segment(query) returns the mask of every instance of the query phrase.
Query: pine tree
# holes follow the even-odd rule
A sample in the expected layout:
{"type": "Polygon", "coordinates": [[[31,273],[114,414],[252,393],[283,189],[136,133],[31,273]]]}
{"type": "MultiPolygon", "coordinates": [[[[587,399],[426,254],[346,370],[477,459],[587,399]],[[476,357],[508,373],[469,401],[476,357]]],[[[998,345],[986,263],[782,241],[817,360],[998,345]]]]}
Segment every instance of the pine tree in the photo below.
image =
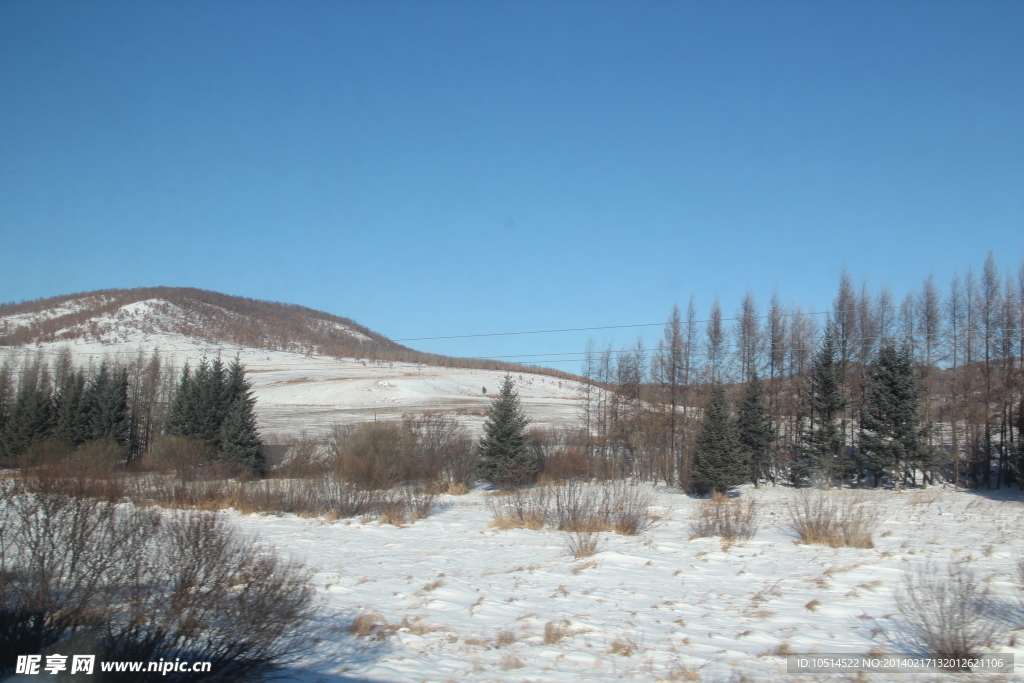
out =
{"type": "Polygon", "coordinates": [[[796,478],[805,478],[815,473],[823,475],[827,483],[843,473],[845,463],[843,435],[836,420],[846,404],[842,393],[842,381],[841,366],[836,357],[837,352],[833,327],[830,323],[820,349],[814,359],[810,374],[809,401],[812,412],[813,427],[805,439],[806,457],[794,464],[793,473],[796,478]]]}
{"type": "Polygon", "coordinates": [[[928,427],[922,424],[919,412],[921,389],[914,370],[911,349],[905,345],[899,349],[888,343],[880,349],[878,359],[869,377],[865,393],[865,405],[861,419],[860,446],[864,457],[873,471],[877,480],[886,471],[892,471],[895,489],[899,491],[899,478],[904,467],[910,464],[926,467],[930,465],[931,454],[927,446],[928,427]]]}
{"type": "Polygon", "coordinates": [[[763,399],[764,395],[763,386],[755,370],[753,372],[738,410],[738,434],[739,442],[745,458],[750,465],[750,471],[756,487],[760,478],[769,478],[770,458],[769,448],[775,437],[772,422],[765,410],[763,399]]]}
{"type": "Polygon", "coordinates": [[[522,411],[519,399],[510,375],[506,374],[498,394],[492,401],[484,427],[484,435],[479,442],[478,451],[480,459],[479,472],[481,477],[491,483],[502,486],[515,486],[531,480],[537,474],[538,464],[532,455],[525,429],[528,420],[522,411]]]}
{"type": "Polygon", "coordinates": [[[749,477],[749,470],[739,440],[736,423],[730,416],[730,407],[722,383],[715,382],[712,386],[710,398],[705,406],[700,431],[697,436],[695,460],[692,481],[696,488],[702,492],[710,491],[723,492],[727,489],[743,483],[749,477]]]}

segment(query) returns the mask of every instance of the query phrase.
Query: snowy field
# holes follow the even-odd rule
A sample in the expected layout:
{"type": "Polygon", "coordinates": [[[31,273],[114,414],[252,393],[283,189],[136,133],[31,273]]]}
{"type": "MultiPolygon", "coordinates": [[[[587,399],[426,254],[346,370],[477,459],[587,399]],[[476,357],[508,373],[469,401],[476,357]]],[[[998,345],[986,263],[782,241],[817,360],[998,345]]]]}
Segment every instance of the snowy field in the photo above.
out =
{"type": "Polygon", "coordinates": [[[602,533],[598,554],[578,561],[568,554],[561,531],[491,528],[485,490],[459,497],[443,496],[437,513],[402,528],[357,520],[330,521],[266,515],[238,516],[238,525],[313,568],[322,606],[321,619],[311,634],[320,641],[314,653],[289,672],[306,682],[377,681],[751,681],[1024,680],[1018,675],[871,674],[867,675],[787,675],[781,651],[835,653],[899,652],[900,625],[893,596],[904,574],[929,561],[967,563],[1003,606],[1006,626],[998,651],[1024,656],[1012,633],[1021,616],[1013,567],[1024,552],[1024,507],[1014,491],[992,496],[936,488],[902,493],[866,492],[882,514],[873,549],[798,545],[787,523],[786,502],[798,494],[791,489],[743,488],[742,496],[757,499],[763,512],[761,527],[751,541],[725,549],[718,538],[689,539],[689,523],[700,501],[666,489],[658,489],[652,513],[661,518],[638,537],[602,533]],[[393,634],[380,639],[352,636],[346,629],[360,613],[392,626],[393,634]]]}

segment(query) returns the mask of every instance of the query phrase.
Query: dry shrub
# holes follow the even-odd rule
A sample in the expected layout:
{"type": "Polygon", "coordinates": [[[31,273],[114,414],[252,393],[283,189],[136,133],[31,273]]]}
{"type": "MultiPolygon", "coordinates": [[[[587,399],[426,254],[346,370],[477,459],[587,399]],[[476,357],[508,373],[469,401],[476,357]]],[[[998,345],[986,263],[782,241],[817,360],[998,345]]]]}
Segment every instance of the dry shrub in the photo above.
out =
{"type": "Polygon", "coordinates": [[[744,503],[717,492],[712,498],[701,502],[696,516],[690,523],[691,538],[718,536],[728,545],[733,543],[746,541],[753,537],[757,529],[759,513],[757,505],[753,499],[749,499],[744,503]]]}
{"type": "Polygon", "coordinates": [[[500,667],[504,670],[513,670],[525,667],[526,663],[521,658],[514,654],[510,653],[503,655],[499,662],[500,667]]]}
{"type": "Polygon", "coordinates": [[[647,485],[635,484],[623,480],[604,485],[605,497],[611,525],[615,532],[624,535],[636,535],[643,532],[650,526],[651,518],[648,511],[653,498],[653,489],[647,485]]]}
{"type": "Polygon", "coordinates": [[[411,459],[412,447],[409,437],[398,424],[381,422],[362,425],[355,429],[339,446],[336,461],[336,472],[340,478],[366,489],[388,489],[398,485],[407,479],[407,465],[411,459]]]}
{"type": "Polygon", "coordinates": [[[384,503],[380,513],[379,524],[390,524],[396,526],[404,526],[408,517],[408,508],[404,500],[398,499],[396,500],[390,500],[384,503]]]}
{"type": "Polygon", "coordinates": [[[624,636],[616,636],[611,643],[607,653],[624,657],[631,657],[637,650],[637,646],[635,642],[629,638],[624,636]]]}
{"type": "Polygon", "coordinates": [[[951,563],[944,571],[930,563],[919,566],[914,572],[904,574],[902,585],[896,596],[896,603],[906,629],[916,645],[932,655],[954,658],[973,658],[979,656],[984,647],[989,646],[1001,628],[997,623],[987,618],[994,606],[987,590],[968,567],[951,563]]]}
{"type": "Polygon", "coordinates": [[[456,496],[460,496],[468,494],[470,490],[470,486],[462,482],[448,485],[447,489],[444,491],[449,495],[456,496]]]}
{"type": "Polygon", "coordinates": [[[372,636],[376,639],[382,639],[387,636],[389,631],[387,623],[383,617],[379,613],[363,611],[355,616],[347,628],[347,632],[358,637],[368,637],[372,636]]]}
{"type": "Polygon", "coordinates": [[[511,630],[504,629],[498,632],[496,640],[497,647],[506,647],[517,642],[517,639],[515,635],[511,630]]]}
{"type": "Polygon", "coordinates": [[[210,445],[203,441],[186,437],[163,435],[155,440],[146,459],[146,464],[154,470],[165,473],[172,473],[183,481],[191,481],[201,476],[205,470],[215,459],[215,450],[210,445]]]}
{"type": "Polygon", "coordinates": [[[549,504],[548,499],[548,492],[545,486],[531,489],[516,489],[487,497],[487,506],[493,517],[492,525],[499,528],[517,528],[540,529],[544,526],[547,516],[549,504]]]}
{"type": "Polygon", "coordinates": [[[589,437],[585,430],[561,429],[534,429],[530,431],[533,454],[540,467],[537,480],[544,483],[555,483],[574,479],[588,481],[594,477],[594,471],[589,452],[589,437]]]}
{"type": "Polygon", "coordinates": [[[276,476],[289,479],[323,477],[330,469],[330,458],[331,450],[327,438],[303,432],[297,435],[291,435],[285,441],[282,447],[266,447],[265,466],[269,472],[276,476]]]}
{"type": "Polygon", "coordinates": [[[579,631],[571,629],[572,621],[565,619],[557,621],[549,621],[545,624],[543,642],[544,645],[556,644],[566,637],[571,637],[579,631]]]}
{"type": "Polygon", "coordinates": [[[488,499],[488,506],[494,518],[494,525],[503,528],[524,528],[539,529],[547,526],[566,532],[582,533],[613,530],[619,533],[629,535],[640,533],[649,527],[651,519],[648,512],[652,497],[652,488],[647,485],[636,485],[623,481],[600,484],[590,484],[575,480],[568,480],[560,483],[513,490],[506,495],[493,496],[488,499]]]}
{"type": "Polygon", "coordinates": [[[873,548],[872,534],[878,525],[879,511],[862,497],[840,492],[825,493],[821,491],[813,492],[803,491],[796,499],[787,504],[791,525],[802,543],[840,547],[873,548]]]}
{"type": "Polygon", "coordinates": [[[597,533],[590,531],[584,531],[580,532],[565,532],[565,539],[566,546],[569,552],[575,559],[579,559],[592,556],[598,551],[599,537],[597,533]]]}
{"type": "MultiPolygon", "coordinates": [[[[0,509],[0,652],[11,653],[11,661],[0,659],[0,673],[13,667],[13,653],[33,654],[69,638],[77,638],[86,650],[104,659],[147,660],[184,658],[208,661],[221,678],[254,680],[304,649],[308,638],[298,630],[310,617],[312,595],[305,570],[270,553],[252,539],[235,534],[220,515],[196,512],[161,516],[157,510],[115,505],[94,499],[40,491],[30,493],[18,482],[3,482],[1,492],[7,504],[0,509]]],[[[190,676],[179,674],[171,680],[193,680],[190,676]]]]}
{"type": "Polygon", "coordinates": [[[328,441],[335,454],[335,472],[344,480],[366,489],[389,489],[398,486],[433,482],[445,489],[460,485],[469,488],[475,482],[477,461],[473,443],[465,429],[449,416],[441,414],[428,414],[415,417],[408,417],[401,423],[386,422],[362,424],[347,428],[336,428],[328,441]]]}

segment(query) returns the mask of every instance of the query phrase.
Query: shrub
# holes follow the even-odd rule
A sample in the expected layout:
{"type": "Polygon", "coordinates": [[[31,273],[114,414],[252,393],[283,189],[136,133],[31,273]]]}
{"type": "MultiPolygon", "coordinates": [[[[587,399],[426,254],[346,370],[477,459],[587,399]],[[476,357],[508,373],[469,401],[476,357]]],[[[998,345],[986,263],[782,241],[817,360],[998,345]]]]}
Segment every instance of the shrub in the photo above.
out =
{"type": "Polygon", "coordinates": [[[878,523],[878,511],[861,497],[838,492],[828,494],[820,491],[812,493],[804,491],[800,494],[796,501],[790,501],[787,506],[792,527],[802,543],[841,547],[873,548],[872,534],[878,523]]]}
{"type": "Polygon", "coordinates": [[[496,526],[508,528],[525,528],[538,529],[548,526],[565,532],[592,532],[613,530],[620,534],[633,535],[643,532],[650,524],[648,512],[652,497],[651,486],[635,485],[622,481],[594,485],[575,480],[568,480],[557,484],[543,485],[528,489],[516,489],[501,495],[492,495],[487,501],[496,526]]]}
{"type": "Polygon", "coordinates": [[[566,546],[569,552],[575,559],[579,559],[592,556],[596,554],[599,542],[599,537],[597,533],[590,531],[580,531],[578,532],[565,532],[565,539],[566,546]]]}
{"type": "Polygon", "coordinates": [[[691,538],[718,536],[727,544],[749,540],[755,534],[758,524],[758,511],[756,502],[752,499],[747,499],[746,504],[721,494],[715,494],[712,498],[701,502],[696,516],[690,523],[691,538]]]}
{"type": "Polygon", "coordinates": [[[188,437],[163,435],[155,440],[147,458],[147,464],[157,471],[174,474],[183,481],[194,481],[215,458],[215,449],[204,441],[188,437]]]}
{"type": "MultiPolygon", "coordinates": [[[[308,636],[298,630],[311,614],[312,595],[306,570],[267,551],[254,540],[234,533],[222,516],[212,513],[190,512],[163,516],[151,509],[114,505],[88,498],[43,492],[28,494],[16,484],[3,483],[6,504],[0,511],[0,650],[12,656],[0,662],[0,673],[13,668],[13,654],[33,654],[80,633],[102,659],[145,660],[185,658],[212,662],[213,670],[221,680],[257,678],[304,649],[308,636]]],[[[174,674],[166,680],[193,680],[189,674],[174,674]]]]}
{"type": "Polygon", "coordinates": [[[897,606],[908,632],[918,646],[935,656],[943,655],[953,658],[974,658],[992,641],[999,629],[996,623],[986,618],[992,606],[987,590],[978,582],[970,569],[961,565],[951,564],[943,571],[930,564],[924,564],[912,573],[904,574],[901,590],[896,595],[897,606]]]}

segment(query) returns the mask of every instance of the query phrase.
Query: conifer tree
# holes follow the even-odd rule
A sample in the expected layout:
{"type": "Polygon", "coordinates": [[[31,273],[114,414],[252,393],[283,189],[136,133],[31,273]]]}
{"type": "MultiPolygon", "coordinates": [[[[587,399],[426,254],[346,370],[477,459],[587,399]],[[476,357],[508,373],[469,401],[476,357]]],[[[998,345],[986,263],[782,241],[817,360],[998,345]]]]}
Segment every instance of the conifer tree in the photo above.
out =
{"type": "Polygon", "coordinates": [[[129,436],[128,395],[127,367],[110,369],[108,364],[104,361],[86,389],[86,402],[89,412],[90,439],[95,440],[108,439],[122,445],[127,445],[129,436]]]}
{"type": "Polygon", "coordinates": [[[42,440],[50,435],[52,427],[52,395],[48,367],[37,358],[26,365],[21,375],[16,396],[11,407],[3,432],[0,436],[0,461],[8,465],[14,465],[18,457],[34,443],[42,440]]]}
{"type": "Polygon", "coordinates": [[[218,435],[223,460],[261,474],[265,468],[260,448],[261,443],[257,428],[254,410],[256,399],[252,395],[251,383],[245,378],[244,367],[236,357],[229,367],[221,392],[222,404],[228,405],[218,435]]]}
{"type": "Polygon", "coordinates": [[[749,475],[749,471],[739,439],[736,423],[730,416],[730,407],[722,383],[716,382],[712,385],[710,398],[705,406],[701,426],[696,441],[696,450],[692,482],[700,492],[710,491],[723,492],[746,481],[749,475]]]}
{"type": "Polygon", "coordinates": [[[899,349],[888,343],[880,349],[876,364],[869,376],[861,422],[860,446],[864,457],[872,469],[877,480],[886,471],[892,471],[895,489],[899,491],[901,470],[909,464],[928,467],[931,459],[927,443],[928,426],[922,424],[919,409],[921,389],[914,370],[912,352],[906,344],[899,349]]]}
{"type": "Polygon", "coordinates": [[[761,477],[769,478],[770,460],[770,446],[775,438],[772,422],[765,409],[763,386],[755,370],[752,375],[739,406],[738,415],[738,434],[739,442],[745,458],[750,466],[750,472],[756,487],[761,477]]]}
{"type": "Polygon", "coordinates": [[[493,484],[504,486],[513,486],[527,482],[535,476],[538,470],[538,464],[532,455],[525,429],[528,421],[521,408],[519,398],[510,375],[506,374],[498,394],[492,401],[484,427],[484,434],[478,445],[480,477],[493,484]]]}
{"type": "Polygon", "coordinates": [[[201,440],[218,450],[220,459],[231,464],[247,468],[255,472],[262,472],[263,465],[254,409],[255,403],[250,382],[245,377],[244,367],[236,357],[226,372],[219,357],[212,364],[203,359],[193,373],[186,363],[165,423],[165,433],[201,440]]]}
{"type": "Polygon", "coordinates": [[[55,395],[55,417],[54,436],[76,446],[86,443],[91,437],[91,430],[86,391],[86,379],[84,371],[79,368],[67,371],[64,375],[55,395]]]}
{"type": "Polygon", "coordinates": [[[833,325],[829,324],[822,346],[814,359],[810,374],[809,401],[812,412],[813,427],[805,439],[806,457],[794,464],[793,475],[798,478],[805,478],[816,472],[823,476],[830,485],[834,477],[842,475],[845,463],[843,455],[845,444],[837,420],[846,403],[842,393],[842,381],[841,366],[836,357],[837,353],[833,325]]]}

